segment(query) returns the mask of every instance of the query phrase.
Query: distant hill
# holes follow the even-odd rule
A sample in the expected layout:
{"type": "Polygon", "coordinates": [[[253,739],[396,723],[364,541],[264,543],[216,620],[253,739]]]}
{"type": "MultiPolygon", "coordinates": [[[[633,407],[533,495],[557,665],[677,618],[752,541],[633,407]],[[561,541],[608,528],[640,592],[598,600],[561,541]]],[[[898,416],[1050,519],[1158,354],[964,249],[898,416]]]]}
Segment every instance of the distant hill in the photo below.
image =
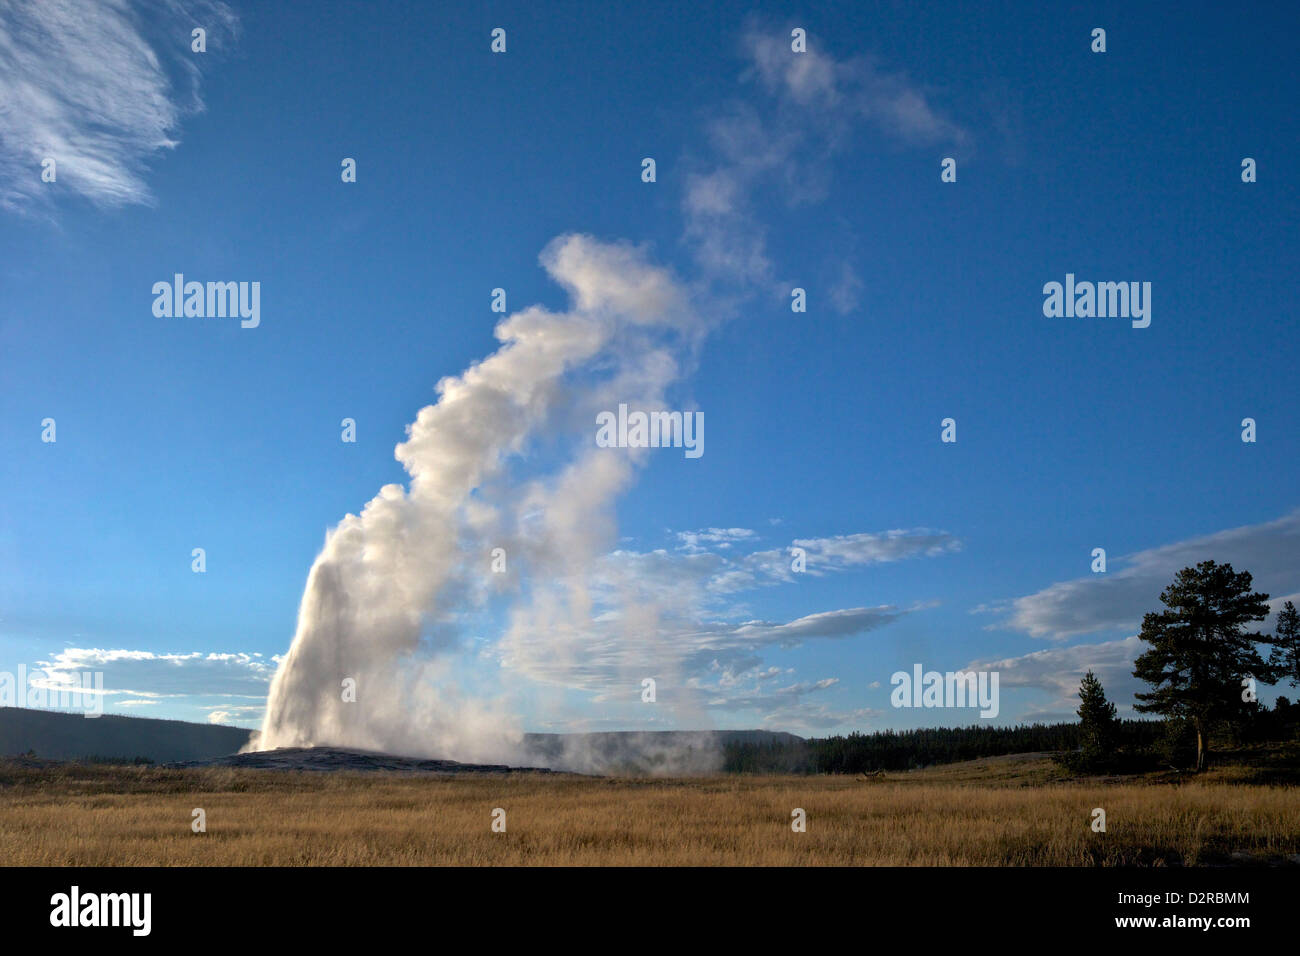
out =
{"type": "Polygon", "coordinates": [[[210,724],[110,715],[88,718],[78,713],[66,713],[23,708],[1,707],[0,712],[0,756],[9,756],[34,751],[38,757],[61,760],[74,760],[90,758],[120,758],[128,761],[141,757],[157,762],[205,760],[237,752],[248,740],[251,732],[243,729],[210,724]]]}
{"type": "MultiPolygon", "coordinates": [[[[139,757],[158,763],[208,761],[234,754],[249,741],[251,730],[181,721],[109,715],[89,719],[79,714],[20,708],[0,708],[0,757],[34,752],[38,757],[59,760],[111,758],[129,761],[139,757]]],[[[751,731],[643,731],[578,734],[526,734],[518,764],[591,773],[635,772],[665,774],[686,774],[718,772],[728,747],[795,748],[804,741],[792,734],[757,730],[751,731]]]]}
{"type": "Polygon", "coordinates": [[[178,762],[165,766],[176,768],[211,767],[217,766],[250,769],[266,769],[284,771],[328,772],[343,771],[357,773],[371,772],[452,775],[475,774],[552,774],[550,769],[464,763],[447,760],[404,757],[352,748],[312,747],[308,748],[280,748],[273,750],[223,756],[210,760],[178,762]]]}

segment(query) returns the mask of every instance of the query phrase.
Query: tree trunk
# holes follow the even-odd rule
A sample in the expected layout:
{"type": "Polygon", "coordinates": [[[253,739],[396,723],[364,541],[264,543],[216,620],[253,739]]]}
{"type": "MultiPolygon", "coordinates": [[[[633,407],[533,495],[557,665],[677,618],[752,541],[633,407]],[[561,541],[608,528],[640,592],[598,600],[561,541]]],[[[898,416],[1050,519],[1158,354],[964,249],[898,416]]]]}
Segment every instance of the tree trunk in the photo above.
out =
{"type": "Polygon", "coordinates": [[[1196,771],[1200,772],[1205,769],[1207,753],[1206,753],[1205,738],[1203,728],[1199,720],[1196,724],[1197,744],[1196,771]]]}

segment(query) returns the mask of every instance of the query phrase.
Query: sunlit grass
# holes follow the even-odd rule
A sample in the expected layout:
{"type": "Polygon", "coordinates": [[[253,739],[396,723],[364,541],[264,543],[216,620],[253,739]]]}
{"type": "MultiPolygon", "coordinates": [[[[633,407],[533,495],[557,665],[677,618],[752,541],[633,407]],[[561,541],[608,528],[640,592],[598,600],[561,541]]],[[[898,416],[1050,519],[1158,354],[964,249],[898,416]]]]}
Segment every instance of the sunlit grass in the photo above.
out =
{"type": "Polygon", "coordinates": [[[0,762],[0,860],[12,865],[696,865],[1157,865],[1226,862],[1234,852],[1276,861],[1300,853],[1300,789],[1235,783],[1230,771],[1176,783],[1064,781],[1047,760],[978,762],[866,781],[847,777],[720,777],[684,780],[608,779],[520,774],[448,777],[293,773],[223,769],[166,770],[146,767],[29,767],[0,762]],[[807,833],[791,832],[791,810],[806,810],[807,833]],[[207,833],[191,832],[192,809],[206,810],[207,833]],[[1107,833],[1091,831],[1092,810],[1106,810],[1107,833]],[[492,810],[506,810],[506,833],[491,832],[492,810]]]}

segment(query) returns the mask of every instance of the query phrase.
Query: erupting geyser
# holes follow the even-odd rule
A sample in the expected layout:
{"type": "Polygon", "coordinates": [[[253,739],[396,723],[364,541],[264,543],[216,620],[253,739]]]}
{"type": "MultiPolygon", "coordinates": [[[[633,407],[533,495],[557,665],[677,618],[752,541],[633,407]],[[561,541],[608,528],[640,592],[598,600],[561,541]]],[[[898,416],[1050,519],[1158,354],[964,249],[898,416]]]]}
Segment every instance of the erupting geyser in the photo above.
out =
{"type": "Polygon", "coordinates": [[[514,755],[522,732],[505,698],[459,691],[448,675],[464,652],[463,620],[501,596],[518,604],[538,597],[516,578],[506,584],[491,580],[490,553],[501,546],[510,554],[512,573],[559,583],[568,597],[563,608],[554,608],[554,589],[548,589],[547,615],[589,616],[583,571],[613,536],[610,505],[631,478],[638,450],[597,448],[594,437],[596,414],[632,400],[642,407],[663,406],[663,389],[679,374],[678,354],[692,345],[694,328],[685,294],[667,271],[648,264],[637,248],[572,234],[552,241],[540,256],[544,267],[571,295],[571,309],[560,314],[533,306],[502,319],[495,332],[500,348],[459,375],[438,382],[439,401],[422,409],[394,453],[410,476],[409,489],[386,484],[358,515],[348,514],[329,534],[309,573],[292,644],[273,680],[257,748],[332,745],[469,761],[504,761],[514,755]],[[522,455],[538,443],[546,445],[549,474],[519,475],[522,455]]]}

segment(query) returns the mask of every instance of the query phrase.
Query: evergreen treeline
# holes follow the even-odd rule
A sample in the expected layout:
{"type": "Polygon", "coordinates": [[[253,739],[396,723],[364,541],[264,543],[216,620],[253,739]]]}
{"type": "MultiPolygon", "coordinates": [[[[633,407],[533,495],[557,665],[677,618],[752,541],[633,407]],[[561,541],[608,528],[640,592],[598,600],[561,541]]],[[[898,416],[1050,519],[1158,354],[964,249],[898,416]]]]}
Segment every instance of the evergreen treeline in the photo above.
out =
{"type": "MultiPolygon", "coordinates": [[[[729,743],[724,746],[724,771],[732,773],[870,773],[876,771],[899,771],[984,757],[1031,752],[1051,752],[1062,756],[1069,767],[1087,759],[1092,746],[1085,724],[1081,723],[1030,724],[1011,727],[970,726],[881,732],[768,743],[729,743]]],[[[1111,759],[1094,769],[1115,771],[1163,768],[1169,765],[1185,765],[1196,756],[1196,734],[1190,721],[1114,720],[1105,745],[1113,749],[1111,759]]],[[[1257,703],[1247,719],[1217,728],[1225,743],[1247,744],[1294,739],[1300,729],[1300,705],[1280,696],[1274,710],[1257,703]]]]}
{"type": "MultiPolygon", "coordinates": [[[[1034,724],[1011,727],[973,726],[859,733],[775,744],[728,744],[724,752],[724,769],[728,772],[777,773],[866,773],[878,770],[895,771],[998,755],[1032,752],[1072,751],[1082,746],[1079,723],[1034,724]]],[[[1118,722],[1119,732],[1125,741],[1140,747],[1154,747],[1166,733],[1163,721],[1127,720],[1118,722]]]]}

